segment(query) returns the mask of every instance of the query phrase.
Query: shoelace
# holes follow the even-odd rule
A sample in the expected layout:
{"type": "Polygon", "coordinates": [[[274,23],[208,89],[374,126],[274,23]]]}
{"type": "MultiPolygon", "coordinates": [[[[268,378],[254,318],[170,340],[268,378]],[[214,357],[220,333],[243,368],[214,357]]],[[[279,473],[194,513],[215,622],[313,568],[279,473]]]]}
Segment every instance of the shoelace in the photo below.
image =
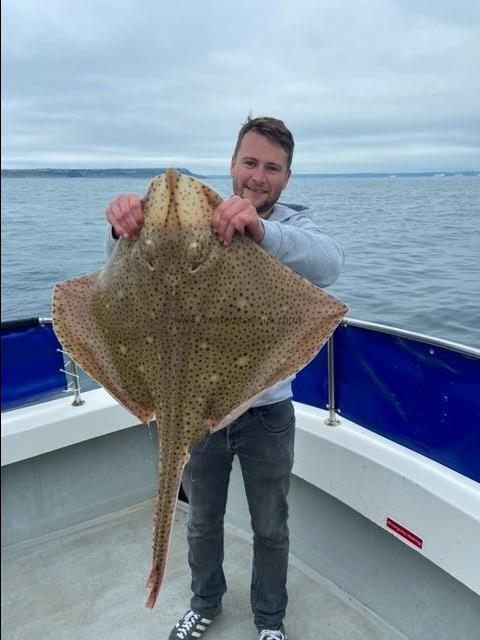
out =
{"type": "Polygon", "coordinates": [[[185,616],[182,623],[179,627],[177,631],[177,637],[181,639],[185,638],[188,631],[197,623],[200,618],[195,612],[191,611],[190,613],[185,616]]]}
{"type": "Polygon", "coordinates": [[[285,638],[284,634],[279,630],[263,630],[261,633],[259,640],[284,640],[285,638]]]}

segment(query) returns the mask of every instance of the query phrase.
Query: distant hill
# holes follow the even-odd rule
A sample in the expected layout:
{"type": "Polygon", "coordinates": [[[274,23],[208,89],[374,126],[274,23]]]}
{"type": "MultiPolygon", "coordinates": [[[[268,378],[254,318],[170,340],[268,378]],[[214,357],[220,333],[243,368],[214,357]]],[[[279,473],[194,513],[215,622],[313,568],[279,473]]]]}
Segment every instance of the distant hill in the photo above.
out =
{"type": "MultiPolygon", "coordinates": [[[[100,178],[123,177],[152,178],[163,174],[168,168],[122,168],[100,169],[77,169],[69,168],[65,169],[47,168],[45,169],[2,169],[1,173],[2,177],[45,177],[86,178],[96,177],[100,178]]],[[[206,176],[195,174],[184,168],[178,168],[177,170],[185,175],[197,178],[203,178],[206,176]]]]}

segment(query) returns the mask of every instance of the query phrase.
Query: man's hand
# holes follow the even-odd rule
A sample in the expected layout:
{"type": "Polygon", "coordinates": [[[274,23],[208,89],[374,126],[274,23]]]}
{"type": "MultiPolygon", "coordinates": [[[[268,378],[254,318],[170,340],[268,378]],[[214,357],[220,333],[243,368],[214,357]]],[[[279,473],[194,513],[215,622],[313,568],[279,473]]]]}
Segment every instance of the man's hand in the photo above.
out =
{"type": "Polygon", "coordinates": [[[212,219],[212,226],[213,230],[217,235],[220,242],[225,246],[230,245],[235,232],[242,233],[247,233],[255,242],[259,243],[263,238],[265,233],[263,223],[256,210],[249,200],[237,196],[233,196],[220,204],[215,210],[212,219]]]}
{"type": "Polygon", "coordinates": [[[113,230],[116,237],[130,238],[138,233],[143,225],[144,221],[141,199],[138,195],[131,194],[120,195],[108,205],[105,215],[113,230]]]}

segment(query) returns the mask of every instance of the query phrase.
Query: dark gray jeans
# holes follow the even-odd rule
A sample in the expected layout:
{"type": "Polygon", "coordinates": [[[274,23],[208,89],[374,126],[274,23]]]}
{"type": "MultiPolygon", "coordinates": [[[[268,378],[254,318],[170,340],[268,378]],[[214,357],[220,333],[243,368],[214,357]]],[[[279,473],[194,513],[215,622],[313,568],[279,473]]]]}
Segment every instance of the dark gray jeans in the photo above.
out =
{"type": "Polygon", "coordinates": [[[286,585],[289,545],[287,494],[289,490],[294,450],[295,417],[292,402],[286,400],[249,410],[228,427],[204,438],[193,450],[184,471],[183,487],[190,504],[188,529],[189,561],[192,573],[192,591],[191,608],[207,617],[214,617],[220,609],[222,597],[226,590],[226,583],[222,566],[224,554],[223,525],[230,473],[234,456],[238,456],[242,471],[254,535],[251,592],[251,604],[257,629],[277,629],[284,618],[287,601],[286,585]]]}

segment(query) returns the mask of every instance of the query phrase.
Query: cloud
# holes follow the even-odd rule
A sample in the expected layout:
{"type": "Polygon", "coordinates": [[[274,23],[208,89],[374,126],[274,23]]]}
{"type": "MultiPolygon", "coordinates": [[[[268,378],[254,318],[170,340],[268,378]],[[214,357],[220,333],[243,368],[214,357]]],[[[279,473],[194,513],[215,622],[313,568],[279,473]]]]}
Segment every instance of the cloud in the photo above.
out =
{"type": "Polygon", "coordinates": [[[249,112],[283,118],[296,137],[296,171],[453,170],[480,169],[480,82],[476,67],[480,54],[480,10],[476,0],[468,0],[458,4],[449,1],[367,0],[340,4],[331,0],[310,0],[225,3],[221,0],[158,2],[151,0],[83,0],[82,4],[61,0],[5,0],[3,4],[2,147],[3,167],[50,166],[160,166],[173,163],[204,172],[226,171],[237,130],[249,112]]]}

